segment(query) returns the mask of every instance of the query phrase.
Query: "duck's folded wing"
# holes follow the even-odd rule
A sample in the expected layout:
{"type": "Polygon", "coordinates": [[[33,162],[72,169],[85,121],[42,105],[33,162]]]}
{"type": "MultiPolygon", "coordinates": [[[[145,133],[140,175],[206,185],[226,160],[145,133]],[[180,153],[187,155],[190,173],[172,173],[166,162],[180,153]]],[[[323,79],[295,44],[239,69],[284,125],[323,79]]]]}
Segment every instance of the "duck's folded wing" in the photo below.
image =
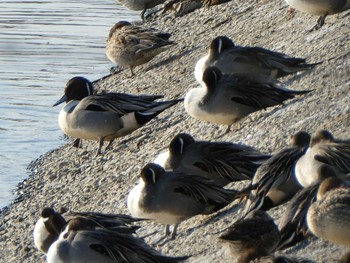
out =
{"type": "Polygon", "coordinates": [[[254,57],[260,61],[266,68],[275,69],[277,70],[277,77],[281,77],[289,74],[304,70],[310,69],[317,65],[323,62],[319,62],[310,64],[306,63],[306,59],[302,58],[291,57],[283,53],[272,51],[264,48],[258,47],[246,47],[247,56],[254,57]]]}
{"type": "Polygon", "coordinates": [[[139,229],[139,226],[133,225],[131,224],[141,221],[145,219],[132,218],[132,216],[121,214],[110,214],[94,212],[75,212],[72,211],[64,214],[64,216],[68,219],[72,218],[81,217],[89,220],[94,223],[95,226],[111,230],[116,230],[125,233],[132,233],[139,229]]]}
{"type": "Polygon", "coordinates": [[[144,37],[140,39],[140,42],[138,48],[140,50],[136,51],[139,53],[142,52],[151,51],[159,48],[165,46],[169,45],[174,43],[174,42],[167,39],[165,33],[164,34],[156,35],[150,35],[144,34],[144,37]]]}
{"type": "Polygon", "coordinates": [[[128,31],[124,32],[124,34],[120,34],[115,37],[114,41],[123,47],[123,49],[136,54],[141,52],[147,50],[153,49],[161,44],[171,43],[165,38],[160,37],[153,33],[147,30],[140,28],[135,27],[131,28],[129,26],[128,31]]]}
{"type": "MultiPolygon", "coordinates": [[[[235,47],[222,54],[229,58],[231,62],[249,65],[263,67],[267,69],[274,69],[279,67],[275,60],[287,60],[289,57],[283,57],[284,54],[271,51],[263,48],[257,47],[247,47],[235,46],[235,47]]],[[[298,63],[306,62],[305,60],[297,59],[298,63]]]]}
{"type": "Polygon", "coordinates": [[[319,145],[320,153],[314,156],[315,159],[322,162],[335,167],[340,171],[345,174],[346,174],[350,173],[350,143],[342,142],[338,142],[334,143],[328,143],[319,145]]]}
{"type": "Polygon", "coordinates": [[[294,95],[300,93],[285,89],[277,87],[274,83],[270,82],[263,82],[255,81],[248,79],[244,77],[240,77],[236,79],[233,87],[235,94],[231,98],[231,100],[237,103],[254,108],[256,110],[260,110],[265,109],[268,107],[274,106],[279,104],[283,104],[284,101],[288,99],[294,98],[294,95]]]}
{"type": "Polygon", "coordinates": [[[204,205],[217,204],[227,204],[234,200],[237,193],[237,191],[233,190],[225,189],[217,185],[214,181],[209,179],[202,176],[195,175],[179,174],[175,175],[177,176],[170,177],[171,185],[171,190],[176,193],[180,193],[189,197],[204,205]]]}
{"type": "Polygon", "coordinates": [[[278,52],[263,48],[259,47],[246,47],[240,52],[244,52],[247,56],[250,56],[258,58],[265,64],[269,66],[281,66],[288,64],[291,65],[302,64],[309,65],[307,64],[306,63],[306,59],[302,58],[299,58],[291,57],[283,53],[278,52]],[[279,63],[276,65],[274,65],[274,63],[279,63]]]}
{"type": "Polygon", "coordinates": [[[138,96],[126,94],[118,93],[107,93],[105,94],[99,94],[91,96],[86,97],[79,103],[79,107],[86,109],[84,110],[99,111],[109,111],[113,112],[117,114],[123,115],[130,112],[146,110],[155,106],[159,104],[153,100],[164,97],[160,95],[144,95],[138,96]]]}
{"type": "Polygon", "coordinates": [[[253,183],[256,187],[255,194],[250,196],[250,203],[247,209],[246,214],[256,209],[259,209],[263,203],[266,195],[270,190],[286,183],[294,174],[294,167],[297,161],[305,152],[306,148],[291,147],[281,151],[273,156],[263,164],[259,167],[253,179],[253,183]]]}
{"type": "Polygon", "coordinates": [[[153,50],[163,46],[169,45],[174,43],[175,42],[169,40],[169,39],[171,35],[167,33],[147,31],[145,30],[143,31],[135,32],[135,34],[122,35],[124,36],[120,38],[120,42],[123,44],[124,48],[134,53],[140,53],[153,50]]]}
{"type": "Polygon", "coordinates": [[[306,217],[307,212],[309,207],[312,203],[316,201],[316,196],[319,185],[320,184],[317,184],[301,189],[291,200],[286,209],[286,211],[280,222],[279,227],[281,235],[281,239],[278,246],[278,249],[284,249],[288,247],[292,246],[301,241],[310,233],[307,226],[306,217]]]}
{"type": "Polygon", "coordinates": [[[274,155],[268,160],[263,164],[258,169],[254,179],[254,184],[259,184],[258,190],[262,187],[270,187],[274,185],[279,185],[284,183],[289,180],[290,177],[294,175],[294,167],[299,158],[306,152],[306,148],[291,147],[284,149],[274,155]]]}
{"type": "Polygon", "coordinates": [[[215,173],[219,175],[223,178],[230,181],[251,180],[255,172],[262,162],[270,157],[269,155],[264,155],[250,147],[241,145],[233,145],[230,143],[213,143],[199,142],[198,145],[201,150],[197,160],[193,165],[209,173],[215,173]]]}
{"type": "Polygon", "coordinates": [[[112,259],[116,262],[120,262],[131,263],[135,262],[156,263],[168,262],[173,263],[187,259],[189,257],[170,257],[164,256],[151,247],[147,245],[144,241],[131,235],[116,233],[107,232],[103,233],[91,233],[96,235],[96,242],[90,245],[91,248],[100,253],[112,259]]]}
{"type": "Polygon", "coordinates": [[[136,253],[140,253],[140,257],[142,257],[142,251],[137,247],[133,246],[133,243],[129,243],[132,238],[129,239],[127,235],[117,234],[111,234],[103,233],[102,234],[100,230],[98,233],[90,232],[90,238],[96,239],[90,244],[90,248],[96,251],[96,252],[109,258],[116,262],[120,262],[131,263],[135,260],[136,253]]]}

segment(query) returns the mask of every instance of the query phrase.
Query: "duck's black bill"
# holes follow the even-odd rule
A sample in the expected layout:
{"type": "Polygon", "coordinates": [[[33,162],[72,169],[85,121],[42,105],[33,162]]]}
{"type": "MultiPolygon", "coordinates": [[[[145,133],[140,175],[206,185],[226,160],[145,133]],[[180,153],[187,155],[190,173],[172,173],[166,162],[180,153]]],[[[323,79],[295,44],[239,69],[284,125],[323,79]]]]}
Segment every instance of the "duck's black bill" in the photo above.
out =
{"type": "Polygon", "coordinates": [[[66,101],[67,99],[66,95],[63,95],[62,98],[59,99],[53,106],[53,107],[58,105],[66,101]]]}

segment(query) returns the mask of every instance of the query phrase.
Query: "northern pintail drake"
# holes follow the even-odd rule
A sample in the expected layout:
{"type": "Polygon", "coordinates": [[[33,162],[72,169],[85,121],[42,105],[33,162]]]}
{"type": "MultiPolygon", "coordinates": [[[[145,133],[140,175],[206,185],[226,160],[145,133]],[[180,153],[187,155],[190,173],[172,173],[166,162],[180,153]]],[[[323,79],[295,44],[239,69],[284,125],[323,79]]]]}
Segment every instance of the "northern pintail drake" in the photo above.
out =
{"type": "Polygon", "coordinates": [[[297,161],[306,151],[310,141],[310,136],[307,132],[301,131],[293,135],[291,138],[290,146],[277,152],[257,169],[256,173],[251,183],[256,189],[252,191],[245,205],[246,213],[257,209],[266,210],[279,205],[287,201],[302,188],[299,184],[294,173],[294,168],[297,161]]]}
{"type": "Polygon", "coordinates": [[[311,64],[306,63],[306,59],[302,58],[294,58],[285,54],[258,47],[245,47],[236,45],[231,39],[226,36],[219,36],[212,40],[210,45],[208,54],[203,57],[196,63],[195,70],[195,74],[196,80],[201,84],[204,72],[208,67],[213,66],[217,67],[222,73],[229,74],[237,73],[258,76],[265,76],[274,79],[286,76],[304,70],[311,69],[319,63],[311,64]]]}
{"type": "Polygon", "coordinates": [[[335,171],[330,165],[324,164],[319,167],[317,172],[319,176],[319,181],[313,184],[298,191],[298,193],[292,198],[288,204],[281,220],[280,219],[279,227],[281,235],[281,240],[278,246],[278,250],[293,246],[311,234],[308,228],[306,220],[306,215],[309,208],[316,200],[317,192],[322,181],[327,178],[334,177],[338,177],[335,171]]]}
{"type": "Polygon", "coordinates": [[[278,228],[273,219],[266,212],[257,210],[250,213],[246,218],[235,223],[227,229],[226,233],[220,236],[220,240],[225,242],[229,253],[234,257],[238,258],[238,262],[242,263],[249,262],[257,258],[269,255],[276,247],[280,239],[280,234],[278,228]]]}
{"type": "Polygon", "coordinates": [[[333,167],[340,176],[345,178],[350,172],[350,141],[335,139],[329,131],[325,130],[319,130],[312,135],[310,145],[305,155],[300,158],[297,163],[295,169],[296,176],[300,184],[305,187],[314,183],[319,180],[317,172],[318,167],[325,163],[333,167]]]}
{"type": "Polygon", "coordinates": [[[319,29],[324,25],[326,16],[338,13],[350,9],[350,0],[285,0],[287,4],[296,9],[303,12],[314,15],[319,16],[317,23],[313,29],[319,29]]]}
{"type": "Polygon", "coordinates": [[[124,234],[117,231],[112,231],[102,228],[96,229],[92,221],[82,218],[73,218],[68,224],[57,240],[51,245],[47,255],[47,263],[54,263],[60,262],[69,263],[109,263],[122,262],[145,263],[157,262],[161,263],[166,262],[173,263],[183,261],[189,257],[168,257],[161,254],[149,246],[141,239],[129,234],[124,234]]]}
{"type": "Polygon", "coordinates": [[[320,186],[317,193],[317,201],[311,205],[307,213],[307,223],[311,232],[316,236],[334,243],[350,246],[350,189],[349,182],[346,184],[342,179],[331,177],[333,178],[328,178],[323,181],[320,186]]]}
{"type": "Polygon", "coordinates": [[[146,10],[154,7],[165,2],[165,0],[117,0],[117,2],[131,10],[135,11],[139,11],[142,10],[141,14],[141,18],[144,19],[144,15],[146,10]]]}
{"type": "Polygon", "coordinates": [[[133,68],[146,63],[162,52],[168,49],[170,45],[174,44],[174,42],[169,40],[171,34],[158,31],[152,28],[147,28],[130,23],[126,21],[118,21],[110,30],[106,45],[106,56],[114,63],[124,67],[129,67],[131,72],[131,76],[134,76],[133,68]]]}
{"type": "Polygon", "coordinates": [[[131,234],[135,232],[139,227],[132,224],[141,220],[143,220],[134,218],[128,215],[116,214],[109,214],[94,212],[75,212],[71,211],[67,213],[63,213],[55,211],[54,209],[49,207],[45,207],[41,212],[41,216],[35,225],[33,233],[35,246],[41,251],[46,254],[51,244],[57,240],[60,234],[69,221],[75,218],[82,218],[86,220],[90,220],[93,224],[94,222],[96,228],[103,228],[108,229],[112,231],[117,231],[121,233],[131,234]]]}
{"type": "Polygon", "coordinates": [[[190,89],[185,97],[184,106],[188,114],[195,118],[200,120],[223,125],[231,125],[236,122],[245,117],[251,113],[274,106],[282,104],[285,100],[294,98],[294,96],[307,93],[311,91],[295,91],[277,86],[275,82],[269,79],[257,79],[248,75],[236,74],[222,74],[218,68],[214,67],[208,67],[203,74],[203,82],[201,87],[190,89]]]}
{"type": "Polygon", "coordinates": [[[53,105],[55,106],[63,102],[68,102],[59,113],[59,125],[62,131],[67,135],[76,138],[99,141],[98,155],[101,151],[104,141],[110,141],[109,147],[115,138],[126,136],[150,121],[165,110],[183,99],[179,99],[159,102],[154,100],[164,97],[160,95],[135,95],[119,93],[108,93],[93,95],[93,87],[90,81],[82,77],[75,77],[68,81],[64,91],[65,95],[53,105]]]}
{"type": "Polygon", "coordinates": [[[271,157],[270,155],[261,153],[256,149],[252,147],[240,144],[225,142],[196,141],[191,135],[184,133],[180,133],[174,137],[170,143],[167,151],[159,155],[153,163],[157,163],[167,170],[171,170],[180,171],[189,174],[194,174],[203,176],[214,180],[218,185],[223,186],[231,182],[246,180],[251,180],[259,166],[265,161],[271,157]]]}
{"type": "Polygon", "coordinates": [[[199,214],[209,214],[219,210],[227,205],[237,198],[237,191],[225,189],[216,184],[214,181],[198,175],[191,175],[176,171],[166,171],[160,166],[153,163],[149,163],[141,170],[140,183],[133,188],[129,193],[127,201],[127,205],[132,217],[152,219],[159,223],[166,225],[166,235],[170,234],[169,230],[169,225],[175,225],[170,238],[175,239],[177,227],[180,222],[199,214]]]}

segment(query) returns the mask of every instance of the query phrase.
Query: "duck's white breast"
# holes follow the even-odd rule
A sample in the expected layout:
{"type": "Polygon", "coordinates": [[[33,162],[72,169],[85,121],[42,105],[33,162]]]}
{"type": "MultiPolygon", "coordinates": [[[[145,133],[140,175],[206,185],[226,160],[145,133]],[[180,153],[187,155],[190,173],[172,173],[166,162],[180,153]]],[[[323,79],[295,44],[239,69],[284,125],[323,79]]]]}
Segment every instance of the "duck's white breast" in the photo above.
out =
{"type": "Polygon", "coordinates": [[[81,101],[75,100],[71,100],[73,101],[68,102],[61,110],[59,114],[58,121],[59,126],[62,131],[67,135],[69,135],[70,130],[70,126],[68,122],[68,115],[72,113],[74,109],[78,104],[81,101]]]}
{"type": "Polygon", "coordinates": [[[242,118],[241,113],[239,109],[235,113],[235,103],[224,97],[225,93],[221,95],[222,100],[217,98],[218,97],[208,98],[208,100],[204,105],[202,102],[203,98],[206,94],[206,88],[198,88],[192,89],[187,93],[185,98],[184,105],[185,109],[190,116],[197,119],[221,125],[230,125],[242,118]],[[229,105],[225,104],[229,103],[229,105]]]}
{"type": "Polygon", "coordinates": [[[196,80],[200,85],[202,82],[203,74],[205,70],[205,64],[207,60],[209,55],[207,55],[198,60],[198,61],[195,66],[195,72],[194,72],[196,80]]]}
{"type": "Polygon", "coordinates": [[[319,179],[317,172],[318,168],[321,164],[321,163],[315,160],[314,157],[314,151],[310,147],[305,154],[298,160],[295,166],[295,175],[299,183],[304,187],[310,186],[312,184],[316,183],[319,179]]]}
{"type": "Polygon", "coordinates": [[[167,162],[169,158],[169,151],[165,151],[167,152],[160,153],[153,162],[154,163],[155,163],[161,166],[165,169],[167,168],[165,167],[167,162]]]}
{"type": "Polygon", "coordinates": [[[143,216],[145,216],[145,214],[139,204],[142,197],[142,192],[145,186],[145,184],[142,179],[140,179],[140,183],[137,185],[129,192],[127,200],[127,204],[129,211],[133,217],[142,218],[148,218],[143,216]]]}
{"type": "Polygon", "coordinates": [[[49,236],[50,235],[48,231],[47,231],[45,227],[44,220],[43,218],[40,218],[35,225],[33,233],[35,246],[40,249],[41,249],[42,242],[46,240],[49,236]]]}

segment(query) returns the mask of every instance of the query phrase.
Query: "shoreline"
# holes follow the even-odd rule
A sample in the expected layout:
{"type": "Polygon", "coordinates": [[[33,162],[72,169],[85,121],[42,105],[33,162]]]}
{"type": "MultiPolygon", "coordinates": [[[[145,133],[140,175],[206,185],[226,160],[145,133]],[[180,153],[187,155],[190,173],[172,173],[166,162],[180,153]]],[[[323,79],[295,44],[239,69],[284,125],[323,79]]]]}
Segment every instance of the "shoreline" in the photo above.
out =
{"type": "MultiPolygon", "coordinates": [[[[189,14],[174,19],[166,18],[145,23],[163,31],[172,33],[171,39],[178,43],[143,66],[136,67],[134,77],[129,79],[129,71],[125,70],[95,83],[97,90],[115,91],[136,94],[164,94],[164,99],[183,98],[188,90],[197,86],[193,72],[196,61],[206,53],[210,40],[219,35],[227,35],[239,45],[259,46],[288,54],[292,56],[307,58],[308,63],[323,62],[314,69],[281,81],[290,89],[299,90],[314,89],[312,93],[287,101],[284,105],[251,114],[240,122],[240,130],[234,125],[230,133],[221,136],[227,127],[202,122],[192,118],[185,112],[182,102],[165,111],[146,126],[125,137],[116,140],[112,148],[101,156],[95,157],[98,143],[84,141],[82,150],[66,144],[41,156],[27,166],[32,171],[23,184],[24,199],[10,206],[0,216],[0,249],[3,255],[0,262],[43,262],[46,257],[34,248],[32,232],[42,207],[51,206],[58,210],[62,207],[75,211],[93,211],[129,214],[126,205],[127,193],[137,183],[141,168],[168,146],[170,140],[179,132],[189,132],[195,139],[243,143],[255,147],[264,152],[271,153],[287,145],[289,136],[300,130],[311,132],[321,128],[328,129],[338,138],[349,138],[350,114],[350,44],[349,11],[327,17],[325,25],[319,31],[307,32],[316,22],[317,17],[297,12],[294,18],[287,20],[284,13],[288,6],[283,2],[263,1],[257,4],[253,1],[237,0],[208,8],[200,8],[189,14]]],[[[178,256],[193,255],[187,262],[232,262],[232,258],[227,256],[214,233],[228,226],[239,217],[239,207],[233,205],[214,216],[198,216],[180,223],[177,239],[155,249],[167,255],[178,256]]],[[[315,238],[310,238],[278,254],[298,256],[320,262],[334,262],[349,249],[315,238]]],[[[156,231],[155,235],[146,238],[146,242],[153,243],[163,234],[163,226],[152,222],[142,223],[138,235],[143,236],[156,231]]],[[[283,205],[268,212],[278,221],[287,205],[283,205]]],[[[234,187],[242,187],[244,183],[238,183],[234,187]]]]}

